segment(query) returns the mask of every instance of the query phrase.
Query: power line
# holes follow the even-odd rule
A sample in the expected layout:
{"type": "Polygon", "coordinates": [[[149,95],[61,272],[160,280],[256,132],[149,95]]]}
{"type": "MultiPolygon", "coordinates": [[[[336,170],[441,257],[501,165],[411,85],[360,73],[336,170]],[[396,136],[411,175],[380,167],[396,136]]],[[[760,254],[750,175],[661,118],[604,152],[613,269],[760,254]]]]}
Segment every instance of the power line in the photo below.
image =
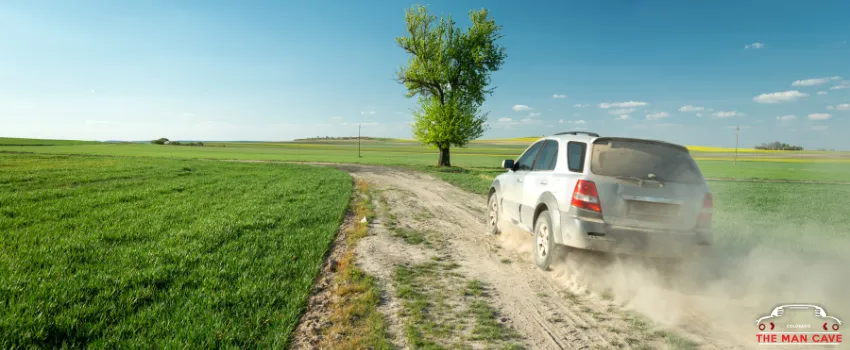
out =
{"type": "Polygon", "coordinates": [[[735,165],[738,165],[738,131],[742,129],[741,128],[739,125],[735,125],[735,165]]]}

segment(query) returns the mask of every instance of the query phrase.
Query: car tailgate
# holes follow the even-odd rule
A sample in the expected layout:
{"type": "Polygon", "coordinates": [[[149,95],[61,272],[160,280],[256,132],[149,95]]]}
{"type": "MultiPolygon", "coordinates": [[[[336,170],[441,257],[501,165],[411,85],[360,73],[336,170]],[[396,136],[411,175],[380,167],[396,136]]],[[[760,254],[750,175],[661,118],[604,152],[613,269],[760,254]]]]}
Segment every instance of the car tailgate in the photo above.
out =
{"type": "Polygon", "coordinates": [[[627,180],[611,179],[604,181],[597,181],[597,188],[601,203],[604,221],[609,224],[619,226],[672,230],[689,230],[694,228],[706,191],[700,186],[684,184],[651,182],[631,183],[627,180]]]}

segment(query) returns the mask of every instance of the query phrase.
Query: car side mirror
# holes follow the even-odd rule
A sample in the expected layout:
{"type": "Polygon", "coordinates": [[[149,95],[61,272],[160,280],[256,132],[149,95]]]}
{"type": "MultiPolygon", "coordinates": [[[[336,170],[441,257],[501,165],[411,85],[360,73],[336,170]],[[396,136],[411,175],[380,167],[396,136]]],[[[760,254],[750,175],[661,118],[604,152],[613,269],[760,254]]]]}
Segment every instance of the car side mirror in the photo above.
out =
{"type": "Polygon", "coordinates": [[[502,167],[506,169],[513,169],[514,167],[514,160],[510,159],[508,159],[502,161],[502,167]]]}

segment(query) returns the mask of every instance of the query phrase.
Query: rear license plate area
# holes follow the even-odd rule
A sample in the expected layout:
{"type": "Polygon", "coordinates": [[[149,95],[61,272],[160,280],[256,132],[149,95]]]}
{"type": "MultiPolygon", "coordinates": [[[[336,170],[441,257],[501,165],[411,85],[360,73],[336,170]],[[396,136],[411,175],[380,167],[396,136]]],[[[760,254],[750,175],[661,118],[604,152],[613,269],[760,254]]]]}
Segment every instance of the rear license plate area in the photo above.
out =
{"type": "Polygon", "coordinates": [[[678,204],[661,203],[642,201],[637,201],[631,200],[627,202],[627,216],[637,219],[660,222],[665,222],[679,217],[680,205],[678,204]]]}

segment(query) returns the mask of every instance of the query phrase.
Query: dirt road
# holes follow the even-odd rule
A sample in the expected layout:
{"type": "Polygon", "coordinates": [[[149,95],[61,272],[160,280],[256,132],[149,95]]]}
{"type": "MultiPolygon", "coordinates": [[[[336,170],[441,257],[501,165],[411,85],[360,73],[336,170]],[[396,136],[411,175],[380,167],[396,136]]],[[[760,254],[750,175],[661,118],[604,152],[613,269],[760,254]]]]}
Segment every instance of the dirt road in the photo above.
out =
{"type": "MultiPolygon", "coordinates": [[[[343,166],[354,176],[370,183],[379,202],[378,219],[373,225],[375,234],[361,241],[356,251],[359,265],[367,272],[379,278],[392,289],[394,266],[412,266],[425,263],[433,256],[456,262],[462,275],[479,280],[490,289],[487,297],[506,326],[517,331],[526,347],[538,349],[580,349],[622,347],[687,347],[698,344],[705,348],[732,347],[727,337],[718,337],[709,330],[693,331],[674,326],[662,327],[630,311],[616,300],[613,290],[599,294],[579,276],[571,276],[570,262],[564,261],[552,271],[540,271],[530,260],[531,236],[516,229],[507,229],[499,236],[486,235],[484,221],[486,204],[482,196],[472,194],[423,174],[381,167],[343,166]],[[407,232],[420,232],[428,245],[406,243],[386,227],[389,222],[392,227],[402,226],[407,232]]],[[[390,301],[391,333],[402,335],[404,321],[398,318],[399,301],[390,301]]],[[[460,292],[441,297],[455,298],[451,303],[463,304],[460,292]]]]}
{"type": "Polygon", "coordinates": [[[765,311],[778,300],[838,300],[845,289],[846,279],[830,278],[830,273],[842,273],[833,267],[752,252],[745,260],[696,261],[673,272],[655,266],[574,250],[563,250],[550,271],[540,271],[531,260],[531,235],[503,222],[503,232],[496,236],[485,234],[485,197],[461,190],[425,174],[386,167],[336,164],[339,168],[370,184],[378,216],[370,225],[370,235],[362,240],[355,249],[358,264],[365,272],[378,278],[387,291],[382,311],[389,320],[389,334],[399,348],[419,347],[427,340],[447,348],[504,348],[516,345],[532,349],[655,348],[756,348],[753,316],[765,311]],[[811,271],[829,269],[788,286],[787,278],[800,272],[800,263],[811,271]],[[468,316],[478,311],[483,303],[496,314],[495,323],[468,316]],[[739,266],[719,272],[715,267],[722,262],[739,266]]]}

